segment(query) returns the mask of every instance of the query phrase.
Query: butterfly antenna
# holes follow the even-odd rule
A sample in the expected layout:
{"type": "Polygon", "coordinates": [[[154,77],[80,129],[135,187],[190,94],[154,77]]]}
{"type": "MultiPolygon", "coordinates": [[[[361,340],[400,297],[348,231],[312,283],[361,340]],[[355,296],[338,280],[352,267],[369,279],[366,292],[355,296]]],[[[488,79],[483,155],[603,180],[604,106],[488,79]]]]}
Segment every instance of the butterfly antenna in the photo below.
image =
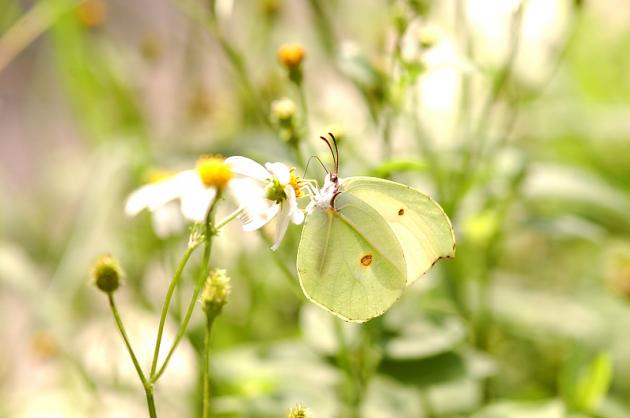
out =
{"type": "Polygon", "coordinates": [[[325,165],[324,164],[318,156],[312,155],[308,160],[302,178],[305,178],[306,176],[307,171],[309,167],[310,163],[313,159],[315,159],[320,163],[322,167],[328,175],[329,172],[325,165]]]}
{"type": "Polygon", "coordinates": [[[335,136],[330,132],[328,132],[328,134],[331,138],[333,142],[336,154],[336,171],[338,174],[339,170],[339,156],[338,145],[335,136]]]}
{"type": "Polygon", "coordinates": [[[334,164],[335,164],[336,172],[338,172],[338,162],[337,157],[329,140],[324,137],[325,136],[320,136],[320,140],[321,138],[327,145],[332,155],[334,164]]]}

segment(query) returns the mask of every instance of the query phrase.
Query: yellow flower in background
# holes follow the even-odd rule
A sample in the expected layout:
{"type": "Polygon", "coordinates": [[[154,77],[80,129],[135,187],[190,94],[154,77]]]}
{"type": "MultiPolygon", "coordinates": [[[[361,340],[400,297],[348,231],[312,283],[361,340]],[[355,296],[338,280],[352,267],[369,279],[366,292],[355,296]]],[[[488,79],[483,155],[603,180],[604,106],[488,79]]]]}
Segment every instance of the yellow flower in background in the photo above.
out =
{"type": "Polygon", "coordinates": [[[279,62],[285,66],[290,69],[294,69],[299,67],[302,63],[305,57],[305,49],[301,44],[297,43],[288,43],[282,45],[278,50],[277,54],[279,62]]]}

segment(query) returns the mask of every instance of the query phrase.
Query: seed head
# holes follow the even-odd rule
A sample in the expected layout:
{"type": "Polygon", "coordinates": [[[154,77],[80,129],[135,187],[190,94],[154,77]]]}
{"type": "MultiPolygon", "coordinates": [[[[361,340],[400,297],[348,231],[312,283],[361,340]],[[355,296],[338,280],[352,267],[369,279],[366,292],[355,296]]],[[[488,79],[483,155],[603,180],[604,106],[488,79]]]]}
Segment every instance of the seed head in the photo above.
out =
{"type": "Polygon", "coordinates": [[[216,269],[211,271],[206,281],[201,297],[203,308],[207,315],[218,315],[221,311],[223,307],[227,302],[229,295],[231,291],[231,287],[229,283],[230,279],[226,274],[225,269],[216,269]]]}
{"type": "Polygon", "coordinates": [[[116,259],[115,259],[110,255],[103,255],[94,264],[92,268],[92,281],[100,290],[107,293],[111,293],[118,289],[123,275],[122,269],[116,259]]]}
{"type": "Polygon", "coordinates": [[[308,409],[301,405],[297,405],[289,411],[287,418],[308,418],[312,416],[309,413],[308,409]]]}

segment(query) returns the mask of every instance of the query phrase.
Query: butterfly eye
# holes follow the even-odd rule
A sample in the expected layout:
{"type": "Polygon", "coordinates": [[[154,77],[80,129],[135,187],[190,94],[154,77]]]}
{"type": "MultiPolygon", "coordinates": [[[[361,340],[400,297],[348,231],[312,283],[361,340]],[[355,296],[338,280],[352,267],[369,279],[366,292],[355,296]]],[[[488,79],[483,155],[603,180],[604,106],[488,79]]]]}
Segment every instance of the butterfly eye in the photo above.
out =
{"type": "Polygon", "coordinates": [[[400,216],[404,215],[405,211],[403,208],[402,208],[398,210],[398,215],[400,216]]]}

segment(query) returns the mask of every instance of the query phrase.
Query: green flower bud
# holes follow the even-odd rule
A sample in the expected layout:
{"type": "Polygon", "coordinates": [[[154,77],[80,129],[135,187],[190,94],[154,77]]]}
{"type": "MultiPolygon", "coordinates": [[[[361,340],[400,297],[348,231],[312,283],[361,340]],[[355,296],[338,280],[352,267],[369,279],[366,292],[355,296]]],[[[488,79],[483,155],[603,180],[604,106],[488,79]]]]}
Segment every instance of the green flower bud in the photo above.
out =
{"type": "Polygon", "coordinates": [[[103,255],[94,264],[92,268],[92,281],[102,292],[111,293],[119,288],[123,273],[118,261],[110,255],[103,255]]]}
{"type": "Polygon", "coordinates": [[[214,269],[208,276],[201,296],[201,300],[204,312],[208,315],[218,315],[221,311],[223,307],[227,302],[228,297],[231,291],[231,287],[229,283],[230,279],[226,274],[226,271],[222,269],[214,269]]]}
{"type": "Polygon", "coordinates": [[[273,119],[281,123],[285,123],[290,121],[294,118],[296,111],[296,106],[294,102],[290,99],[285,97],[277,100],[273,101],[271,107],[272,107],[271,111],[273,119]]]}
{"type": "Polygon", "coordinates": [[[288,418],[308,418],[312,415],[310,415],[308,409],[301,405],[297,405],[297,406],[293,408],[289,411],[288,418]]]}

